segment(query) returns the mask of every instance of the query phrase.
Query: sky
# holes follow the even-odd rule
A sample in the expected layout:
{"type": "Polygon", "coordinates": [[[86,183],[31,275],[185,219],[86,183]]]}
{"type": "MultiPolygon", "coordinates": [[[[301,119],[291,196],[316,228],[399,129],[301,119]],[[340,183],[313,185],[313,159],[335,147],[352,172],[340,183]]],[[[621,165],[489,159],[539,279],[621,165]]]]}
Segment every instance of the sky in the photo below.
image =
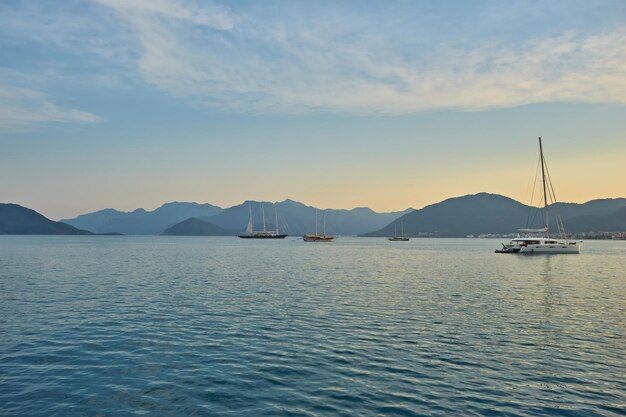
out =
{"type": "Polygon", "coordinates": [[[26,1],[0,1],[0,201],[20,203],[56,220],[108,207],[124,210],[155,208],[168,201],[197,201],[227,207],[249,199],[277,201],[289,198],[320,207],[345,208],[367,206],[381,212],[417,208],[451,197],[486,191],[529,202],[538,154],[537,137],[543,136],[546,157],[558,201],[582,202],[597,198],[626,197],[626,2],[622,0],[513,1],[282,1],[106,0],[26,1]]]}

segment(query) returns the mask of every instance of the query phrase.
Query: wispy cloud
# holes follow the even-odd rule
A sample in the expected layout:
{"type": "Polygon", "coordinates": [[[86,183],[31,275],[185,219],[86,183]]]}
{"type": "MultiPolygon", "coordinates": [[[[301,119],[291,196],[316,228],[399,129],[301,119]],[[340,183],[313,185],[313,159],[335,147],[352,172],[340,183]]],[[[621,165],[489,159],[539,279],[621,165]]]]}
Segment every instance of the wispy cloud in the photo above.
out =
{"type": "Polygon", "coordinates": [[[140,47],[137,68],[146,81],[171,94],[234,110],[287,111],[316,109],[358,112],[407,112],[439,108],[479,109],[551,101],[626,102],[626,31],[622,30],[591,35],[572,32],[548,37],[526,40],[519,44],[491,42],[460,47],[448,42],[419,52],[396,46],[398,39],[379,33],[356,33],[350,16],[336,16],[330,27],[328,20],[301,22],[278,21],[273,24],[259,21],[253,16],[236,16],[225,8],[207,10],[185,3],[162,0],[149,7],[140,2],[131,7],[118,0],[100,0],[104,4],[116,10],[134,28],[140,47]],[[198,30],[197,25],[206,25],[216,30],[198,30]]]}
{"type": "MultiPolygon", "coordinates": [[[[516,39],[495,36],[464,39],[462,30],[456,37],[446,37],[435,29],[428,33],[415,28],[444,26],[448,31],[452,25],[443,15],[437,20],[431,15],[416,12],[408,18],[394,7],[384,11],[385,16],[355,6],[345,7],[323,2],[314,7],[288,2],[238,7],[191,0],[98,0],[74,20],[68,8],[56,20],[73,22],[67,25],[50,23],[55,20],[29,9],[30,19],[20,19],[16,12],[11,25],[28,34],[28,24],[44,28],[52,36],[37,36],[43,43],[47,39],[75,55],[85,54],[95,77],[101,64],[100,73],[130,75],[175,97],[219,109],[262,112],[298,112],[316,110],[361,113],[400,113],[447,108],[471,110],[555,101],[576,101],[626,103],[626,31],[618,26],[609,26],[601,31],[569,30],[516,39]]],[[[490,10],[480,16],[483,27],[501,19],[512,19],[510,13],[490,10]]],[[[409,3],[397,8],[418,9],[419,5],[409,3]]]]}
{"type": "Polygon", "coordinates": [[[101,121],[99,117],[91,113],[74,109],[61,107],[50,101],[46,95],[40,92],[29,89],[6,87],[0,86],[0,128],[4,129],[9,128],[17,128],[42,123],[56,122],[61,123],[93,123],[101,121]]]}

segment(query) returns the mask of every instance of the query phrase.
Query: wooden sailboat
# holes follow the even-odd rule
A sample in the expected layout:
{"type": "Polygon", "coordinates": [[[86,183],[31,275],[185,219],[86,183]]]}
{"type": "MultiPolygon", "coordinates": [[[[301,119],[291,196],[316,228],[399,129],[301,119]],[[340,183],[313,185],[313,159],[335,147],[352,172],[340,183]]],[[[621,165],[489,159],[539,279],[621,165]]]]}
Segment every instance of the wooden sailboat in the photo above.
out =
{"type": "Polygon", "coordinates": [[[283,239],[288,235],[279,233],[278,217],[276,205],[274,202],[275,220],[275,231],[267,231],[266,228],[265,216],[264,203],[261,203],[262,213],[262,217],[263,231],[254,231],[253,228],[252,212],[251,207],[251,202],[249,202],[249,220],[246,231],[245,233],[238,235],[239,238],[250,239],[283,239]]]}
{"type": "Polygon", "coordinates": [[[401,220],[401,234],[399,237],[397,234],[396,225],[394,222],[394,236],[387,239],[390,241],[409,241],[409,237],[404,237],[403,230],[403,223],[401,220]]]}
{"type": "Polygon", "coordinates": [[[329,242],[333,240],[335,236],[330,236],[326,235],[325,230],[325,212],[323,212],[323,230],[322,234],[318,234],[318,221],[317,208],[315,211],[315,234],[305,234],[302,239],[307,242],[329,242]]]}

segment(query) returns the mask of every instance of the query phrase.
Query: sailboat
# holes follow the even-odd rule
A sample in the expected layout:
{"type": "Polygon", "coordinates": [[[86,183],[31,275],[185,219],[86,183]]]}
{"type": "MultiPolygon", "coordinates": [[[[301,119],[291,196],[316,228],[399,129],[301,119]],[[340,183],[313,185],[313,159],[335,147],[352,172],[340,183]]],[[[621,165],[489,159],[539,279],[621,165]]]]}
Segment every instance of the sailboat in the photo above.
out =
{"type": "Polygon", "coordinates": [[[539,144],[541,172],[542,177],[543,205],[542,210],[543,214],[544,228],[536,229],[527,228],[518,230],[518,236],[510,241],[508,244],[502,244],[502,249],[496,249],[496,253],[544,254],[576,254],[580,253],[580,242],[574,241],[569,241],[565,233],[563,222],[557,210],[554,214],[554,220],[558,230],[558,238],[551,236],[549,227],[550,223],[549,211],[549,207],[556,203],[556,198],[543,153],[542,140],[539,136],[539,144]]]}
{"type": "Polygon", "coordinates": [[[409,241],[409,237],[404,237],[403,232],[403,222],[401,221],[401,234],[399,237],[397,234],[396,225],[394,222],[394,236],[387,239],[390,241],[409,241]]]}
{"type": "Polygon", "coordinates": [[[274,202],[275,222],[275,231],[267,231],[266,228],[265,216],[264,203],[261,203],[262,213],[262,217],[263,231],[254,231],[253,226],[252,213],[251,206],[251,202],[249,202],[249,221],[247,226],[246,233],[238,235],[239,238],[250,239],[284,239],[288,234],[280,234],[279,231],[278,215],[276,205],[274,202]]]}
{"type": "Polygon", "coordinates": [[[305,234],[302,239],[307,242],[328,242],[332,241],[335,237],[326,235],[325,231],[325,224],[326,226],[325,217],[325,211],[322,216],[323,220],[323,233],[318,235],[318,214],[316,208],[315,213],[315,234],[305,234]]]}

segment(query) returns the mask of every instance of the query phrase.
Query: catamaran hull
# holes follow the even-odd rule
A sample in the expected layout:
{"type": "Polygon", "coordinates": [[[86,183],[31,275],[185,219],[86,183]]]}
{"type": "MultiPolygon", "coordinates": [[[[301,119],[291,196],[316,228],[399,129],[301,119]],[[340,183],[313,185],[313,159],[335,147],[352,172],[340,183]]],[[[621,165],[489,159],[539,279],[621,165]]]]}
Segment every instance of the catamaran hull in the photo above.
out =
{"type": "Polygon", "coordinates": [[[519,250],[519,254],[580,254],[580,246],[577,242],[576,244],[564,244],[542,245],[529,245],[525,247],[521,247],[519,250]]]}

